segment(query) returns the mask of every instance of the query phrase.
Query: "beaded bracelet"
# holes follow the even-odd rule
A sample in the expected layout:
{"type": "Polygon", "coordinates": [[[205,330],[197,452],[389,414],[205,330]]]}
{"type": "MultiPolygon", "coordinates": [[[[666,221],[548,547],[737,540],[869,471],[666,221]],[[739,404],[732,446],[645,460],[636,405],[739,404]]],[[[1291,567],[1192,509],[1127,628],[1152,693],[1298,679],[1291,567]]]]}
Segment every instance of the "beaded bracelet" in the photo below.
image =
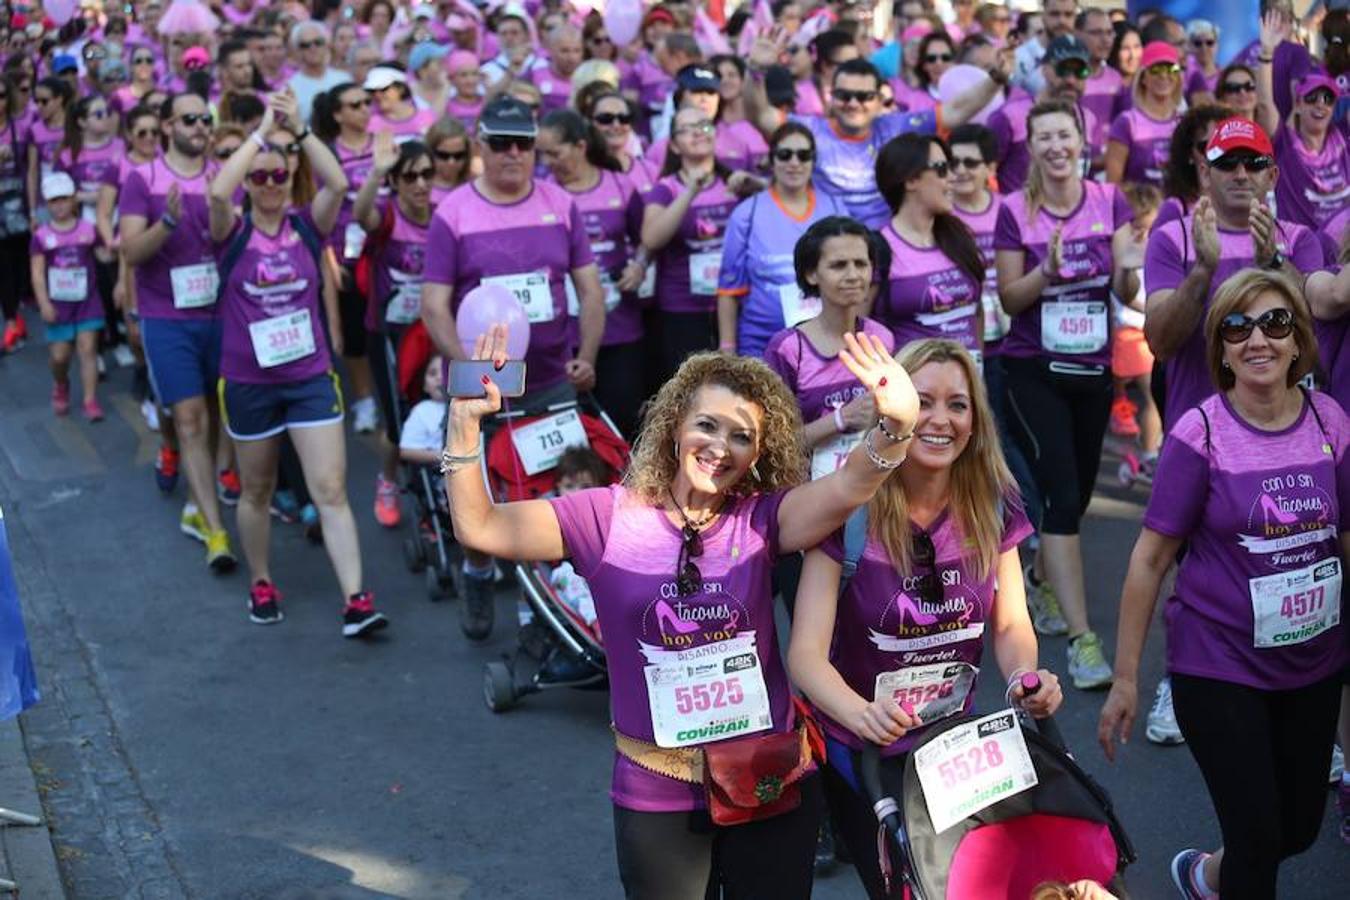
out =
{"type": "Polygon", "coordinates": [[[885,417],[883,416],[878,418],[876,427],[893,443],[899,443],[911,439],[914,435],[914,430],[903,436],[897,436],[888,429],[885,423],[885,417]]]}

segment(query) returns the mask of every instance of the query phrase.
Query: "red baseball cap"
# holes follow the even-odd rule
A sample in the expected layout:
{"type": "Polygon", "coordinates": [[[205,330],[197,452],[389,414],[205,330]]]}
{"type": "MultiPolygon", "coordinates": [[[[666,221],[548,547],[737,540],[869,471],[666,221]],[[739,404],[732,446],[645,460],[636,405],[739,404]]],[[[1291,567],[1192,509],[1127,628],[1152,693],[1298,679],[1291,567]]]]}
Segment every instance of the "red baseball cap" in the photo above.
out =
{"type": "Polygon", "coordinates": [[[1273,146],[1268,136],[1260,126],[1251,120],[1241,117],[1231,117],[1219,122],[1205,148],[1205,158],[1211,162],[1237,150],[1247,150],[1259,155],[1274,156],[1273,146]]]}
{"type": "Polygon", "coordinates": [[[1161,63],[1168,63],[1179,66],[1179,56],[1177,50],[1171,45],[1162,41],[1152,41],[1143,48],[1139,65],[1140,70],[1146,70],[1152,66],[1161,63]]]}

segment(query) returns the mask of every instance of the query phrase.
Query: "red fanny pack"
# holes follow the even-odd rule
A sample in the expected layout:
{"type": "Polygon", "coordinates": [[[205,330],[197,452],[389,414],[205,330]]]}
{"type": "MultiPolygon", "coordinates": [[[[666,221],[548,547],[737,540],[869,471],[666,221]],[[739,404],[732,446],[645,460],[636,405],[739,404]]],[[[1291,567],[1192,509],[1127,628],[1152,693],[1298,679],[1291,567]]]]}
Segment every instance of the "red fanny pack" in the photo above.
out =
{"type": "Polygon", "coordinates": [[[705,759],[705,784],[711,818],[716,825],[736,825],[777,816],[797,808],[801,800],[799,782],[811,765],[812,756],[805,726],[801,724],[791,732],[748,737],[709,745],[703,748],[705,759]]]}

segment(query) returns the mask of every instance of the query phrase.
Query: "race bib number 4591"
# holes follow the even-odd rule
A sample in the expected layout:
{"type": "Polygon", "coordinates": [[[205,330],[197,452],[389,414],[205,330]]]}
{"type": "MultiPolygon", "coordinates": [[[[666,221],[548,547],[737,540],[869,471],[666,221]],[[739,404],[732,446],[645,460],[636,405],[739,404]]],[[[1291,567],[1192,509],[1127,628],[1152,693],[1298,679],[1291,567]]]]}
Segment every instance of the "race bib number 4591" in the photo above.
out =
{"type": "Polygon", "coordinates": [[[934,829],[939,833],[986,808],[1035,786],[1038,781],[1016,714],[1009,709],[958,725],[939,735],[915,752],[915,764],[934,829]]]}

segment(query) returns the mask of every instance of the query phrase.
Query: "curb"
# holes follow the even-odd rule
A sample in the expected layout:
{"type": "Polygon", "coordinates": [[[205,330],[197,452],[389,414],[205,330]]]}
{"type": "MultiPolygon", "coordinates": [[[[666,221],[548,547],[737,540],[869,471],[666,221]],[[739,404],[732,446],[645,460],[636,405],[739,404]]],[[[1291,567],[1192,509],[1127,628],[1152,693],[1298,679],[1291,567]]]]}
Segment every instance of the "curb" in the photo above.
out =
{"type": "MultiPolygon", "coordinates": [[[[7,825],[0,828],[0,869],[4,877],[18,883],[23,900],[62,900],[66,897],[55,858],[50,832],[44,820],[43,824],[33,827],[7,825]]],[[[33,772],[29,764],[18,719],[0,723],[0,805],[18,812],[40,816],[44,815],[33,772]]],[[[4,897],[12,895],[0,893],[4,897]]]]}

